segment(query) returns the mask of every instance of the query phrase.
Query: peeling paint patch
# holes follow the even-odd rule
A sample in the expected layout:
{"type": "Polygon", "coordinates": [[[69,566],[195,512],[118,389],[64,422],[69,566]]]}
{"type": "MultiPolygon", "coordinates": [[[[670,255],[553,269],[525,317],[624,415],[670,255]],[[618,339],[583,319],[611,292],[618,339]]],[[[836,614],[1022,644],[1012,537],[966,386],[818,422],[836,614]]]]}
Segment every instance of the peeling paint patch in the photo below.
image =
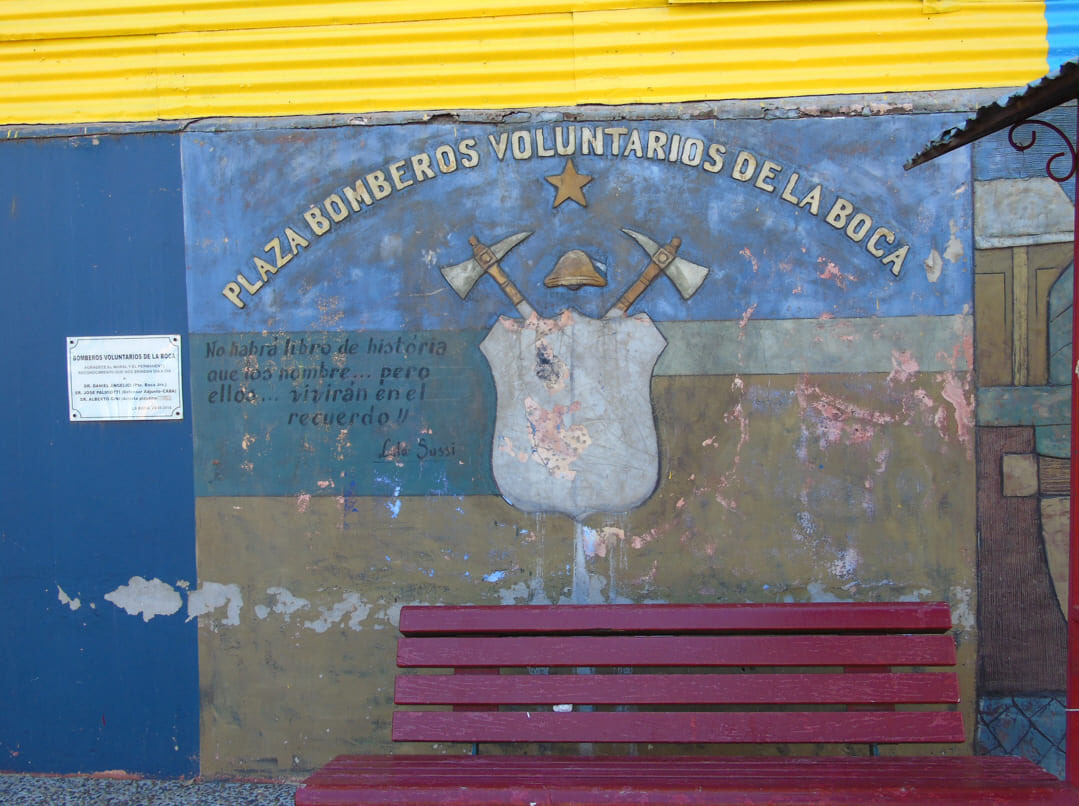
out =
{"type": "MultiPolygon", "coordinates": [[[[739,395],[739,401],[722,416],[726,424],[738,423],[739,438],[731,465],[717,481],[713,492],[715,501],[729,511],[736,511],[738,507],[737,501],[723,491],[730,487],[737,476],[742,457],[742,452],[750,437],[749,419],[743,407],[743,402],[746,393],[745,384],[741,377],[736,374],[731,384],[731,391],[739,395]]],[[[715,435],[702,443],[702,446],[719,446],[719,441],[715,435]]],[[[637,537],[630,543],[636,547],[637,537]]]]}
{"type": "Polygon", "coordinates": [[[336,458],[340,461],[344,461],[346,457],[346,452],[351,446],[348,429],[340,429],[336,441],[334,450],[336,458]]]}
{"type": "MultiPolygon", "coordinates": [[[[415,600],[408,602],[395,602],[389,605],[375,614],[374,618],[386,621],[395,628],[399,627],[400,614],[402,607],[410,605],[418,605],[431,604],[431,602],[426,602],[415,600]]],[[[381,600],[377,604],[385,604],[381,600]]],[[[376,625],[376,629],[380,628],[376,625]]]]}
{"type": "Polygon", "coordinates": [[[757,273],[759,270],[759,262],[752,254],[748,247],[744,247],[740,250],[739,254],[748,259],[751,264],[753,273],[757,273]]]}
{"type": "Polygon", "coordinates": [[[67,595],[63,588],[57,585],[58,596],[57,597],[60,603],[69,607],[73,611],[80,609],[82,603],[79,598],[72,598],[67,595]]]}
{"type": "Polygon", "coordinates": [[[508,331],[513,332],[524,330],[532,330],[541,336],[546,336],[560,331],[571,326],[575,323],[575,318],[571,309],[566,309],[556,318],[546,319],[533,312],[526,320],[504,317],[500,317],[498,321],[501,326],[508,331]]]}
{"type": "Polygon", "coordinates": [[[367,604],[360,594],[350,592],[345,594],[342,600],[328,608],[320,606],[322,616],[315,620],[305,622],[303,626],[318,633],[324,633],[339,622],[348,617],[347,626],[354,631],[359,631],[363,629],[362,623],[367,617],[371,609],[371,605],[367,604]]]}
{"type": "Polygon", "coordinates": [[[952,619],[955,626],[964,632],[968,632],[974,630],[976,623],[975,609],[972,605],[973,591],[969,588],[957,587],[952,588],[950,592],[951,600],[952,619]]]}
{"type": "MultiPolygon", "coordinates": [[[[890,452],[888,448],[880,450],[875,458],[877,465],[874,471],[877,476],[882,475],[887,468],[890,452]]],[[[875,483],[872,477],[867,477],[865,484],[866,490],[873,490],[875,483]]]]}
{"type": "Polygon", "coordinates": [[[317,297],[315,303],[320,315],[311,325],[311,329],[318,330],[334,330],[345,314],[342,309],[342,296],[332,295],[325,297],[317,297]]]}
{"type": "Polygon", "coordinates": [[[758,303],[754,303],[745,310],[739,321],[739,331],[738,340],[743,341],[745,337],[745,330],[750,319],[758,307],[758,303]]]}
{"type": "Polygon", "coordinates": [[[910,351],[900,351],[894,350],[891,352],[892,370],[887,379],[889,384],[900,383],[904,383],[910,380],[913,375],[919,371],[919,365],[913,355],[910,351]]]}
{"type": "Polygon", "coordinates": [[[814,582],[807,585],[807,591],[809,602],[848,602],[853,600],[849,598],[842,598],[827,590],[823,584],[818,582],[814,582]]]}
{"type": "Polygon", "coordinates": [[[503,605],[513,605],[522,602],[529,602],[532,592],[526,582],[522,581],[515,584],[507,588],[499,590],[500,603],[503,605]]]}
{"type": "Polygon", "coordinates": [[[898,597],[896,601],[905,602],[920,602],[925,601],[927,597],[931,595],[932,591],[926,588],[920,588],[910,593],[898,597]]]}
{"type": "Polygon", "coordinates": [[[965,252],[962,242],[958,237],[958,226],[954,220],[950,220],[950,226],[951,236],[944,252],[943,257],[951,263],[956,263],[964,256],[965,252]]]}
{"type": "Polygon", "coordinates": [[[269,609],[263,605],[256,606],[255,610],[256,614],[260,619],[264,619],[272,612],[283,615],[285,622],[289,622],[292,614],[300,610],[310,608],[310,602],[306,599],[294,596],[287,588],[275,586],[267,589],[267,593],[277,599],[269,609]]]}
{"type": "MultiPolygon", "coordinates": [[[[729,424],[736,421],[739,429],[739,441],[736,447],[734,459],[731,468],[717,481],[717,488],[722,489],[728,488],[736,476],[742,457],[742,451],[749,439],[749,420],[744,411],[740,401],[732,411],[725,413],[724,421],[729,424]]],[[[736,382],[740,384],[740,379],[736,378],[736,382]]],[[[736,508],[732,505],[727,508],[736,508]]]]}
{"type": "Polygon", "coordinates": [[[634,535],[630,540],[631,547],[638,550],[657,539],[661,536],[658,530],[654,528],[647,532],[639,535],[634,535]]]}
{"type": "Polygon", "coordinates": [[[875,435],[877,427],[895,422],[895,416],[863,408],[821,391],[819,387],[811,386],[803,378],[796,390],[803,417],[813,423],[816,429],[819,445],[822,450],[839,442],[852,445],[868,443],[875,435]]]}
{"type": "MultiPolygon", "coordinates": [[[[226,607],[226,617],[219,623],[230,626],[235,626],[239,624],[239,615],[243,605],[242,593],[238,585],[212,582],[203,582],[198,589],[190,592],[188,598],[188,615],[186,621],[190,621],[194,618],[209,614],[222,607],[226,607]]],[[[211,622],[211,629],[216,629],[216,623],[211,622]]]]}
{"type": "Polygon", "coordinates": [[[518,461],[523,463],[529,461],[530,455],[527,451],[517,451],[514,446],[512,439],[504,435],[497,449],[501,452],[508,454],[513,457],[518,461]]]}
{"type": "Polygon", "coordinates": [[[973,456],[973,437],[975,404],[971,396],[967,394],[966,384],[960,381],[955,372],[948,372],[943,374],[944,385],[942,389],[942,395],[953,407],[958,437],[961,443],[967,446],[968,456],[973,456]]]}
{"type": "Polygon", "coordinates": [[[938,282],[943,270],[943,261],[941,255],[936,249],[932,249],[928,258],[924,262],[927,280],[931,283],[938,282]]]}
{"type": "Polygon", "coordinates": [[[396,519],[398,516],[401,510],[402,503],[399,497],[400,491],[400,487],[396,486],[394,492],[394,498],[385,504],[386,508],[390,511],[392,518],[396,519]]]}
{"type": "Polygon", "coordinates": [[[171,586],[157,578],[147,580],[140,576],[133,576],[126,585],[122,585],[105,595],[104,598],[131,615],[141,615],[146,623],[157,615],[171,615],[179,611],[183,603],[180,594],[171,586]]]}
{"type": "Polygon", "coordinates": [[[626,539],[625,531],[619,527],[608,526],[595,530],[585,526],[581,531],[583,549],[586,557],[596,557],[605,558],[614,547],[626,539]]]}
{"type": "Polygon", "coordinates": [[[580,402],[575,402],[569,406],[557,405],[550,410],[545,409],[529,396],[523,402],[528,421],[531,426],[532,458],[545,467],[552,476],[573,481],[577,472],[570,467],[593,442],[587,429],[578,423],[567,427],[564,421],[565,415],[580,410],[580,402]]]}
{"type": "Polygon", "coordinates": [[[912,398],[924,409],[932,409],[934,405],[933,401],[925,390],[918,388],[912,394],[912,398]]]}
{"type": "Polygon", "coordinates": [[[849,578],[854,576],[861,561],[861,556],[857,549],[853,547],[840,551],[837,558],[831,565],[829,569],[834,576],[844,578],[849,578]]]}
{"type": "Polygon", "coordinates": [[[811,513],[807,511],[800,511],[795,516],[802,534],[795,533],[795,538],[800,539],[804,536],[815,536],[817,533],[817,526],[811,513]]]}
{"type": "Polygon", "coordinates": [[[507,571],[503,570],[499,570],[487,574],[482,577],[483,581],[491,583],[495,583],[500,581],[505,578],[507,571]]]}
{"type": "Polygon", "coordinates": [[[818,260],[818,267],[823,267],[823,271],[818,272],[817,275],[820,279],[833,281],[838,288],[845,290],[847,281],[856,282],[857,278],[851,274],[846,274],[833,262],[821,256],[818,260]]]}
{"type": "Polygon", "coordinates": [[[300,494],[297,498],[296,508],[299,513],[303,513],[307,511],[311,500],[311,494],[300,494]]]}

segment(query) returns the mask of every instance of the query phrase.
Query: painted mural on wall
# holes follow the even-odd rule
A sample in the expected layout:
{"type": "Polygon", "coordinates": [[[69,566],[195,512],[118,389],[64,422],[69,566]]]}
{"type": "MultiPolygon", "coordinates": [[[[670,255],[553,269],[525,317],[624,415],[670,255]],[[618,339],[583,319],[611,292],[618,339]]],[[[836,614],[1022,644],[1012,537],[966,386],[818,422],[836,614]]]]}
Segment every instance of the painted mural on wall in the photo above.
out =
{"type": "MultiPolygon", "coordinates": [[[[981,587],[979,666],[979,751],[1022,754],[1063,776],[1064,698],[1067,642],[1065,614],[1068,582],[1068,516],[1070,501],[1070,404],[1072,277],[1074,209],[1070,183],[1057,184],[1046,170],[1064,142],[1043,127],[1026,124],[1015,130],[1016,143],[1036,142],[1023,154],[1009,144],[1007,131],[986,138],[973,148],[975,187],[975,307],[979,337],[975,356],[978,381],[978,529],[981,541],[978,564],[981,587]]],[[[1075,138],[1074,109],[1056,109],[1039,116],[1075,138]]]]}
{"type": "Polygon", "coordinates": [[[937,159],[913,180],[901,168],[907,153],[951,121],[896,109],[874,117],[775,120],[573,120],[557,115],[522,115],[518,123],[446,122],[305,129],[188,132],[183,142],[200,583],[222,593],[200,619],[203,771],[307,769],[344,750],[386,748],[395,615],[408,602],[760,601],[866,599],[947,599],[955,609],[968,688],[972,688],[974,511],[971,168],[961,157],[937,159]],[[299,696],[274,685],[301,672],[311,683],[299,696]]]}
{"type": "MultiPolygon", "coordinates": [[[[669,287],[652,290],[640,307],[669,322],[959,313],[970,299],[959,271],[912,294],[900,281],[912,239],[928,237],[939,245],[929,259],[940,263],[965,221],[904,221],[923,199],[912,193],[912,211],[898,211],[896,193],[870,177],[812,175],[800,164],[763,155],[746,131],[744,147],[707,129],[667,123],[664,127],[569,124],[525,129],[471,131],[404,128],[365,130],[360,138],[342,132],[296,135],[207,134],[186,140],[192,331],[200,334],[197,396],[207,412],[199,441],[198,481],[202,494],[319,492],[309,473],[366,493],[492,492],[487,456],[494,396],[475,344],[491,359],[513,348],[485,330],[505,306],[498,287],[506,287],[526,327],[530,317],[552,323],[571,307],[612,333],[625,328],[622,343],[642,345],[643,378],[661,349],[661,332],[640,318],[618,319],[634,301],[614,299],[640,270],[639,248],[659,254],[659,233],[691,230],[692,248],[722,267],[689,305],[680,294],[694,291],[684,273],[668,269],[669,287]],[[470,239],[499,237],[520,220],[536,228],[515,254],[521,279],[547,318],[535,311],[494,261],[501,282],[468,294],[480,274],[456,280],[463,303],[440,285],[437,268],[472,250],[470,239]],[[571,297],[564,286],[545,287],[537,281],[574,249],[614,276],[571,297]],[[808,246],[824,240],[830,254],[855,253],[868,272],[856,277],[825,255],[810,256],[808,246]],[[758,289],[761,257],[769,260],[768,274],[786,282],[765,294],[758,289]],[[577,175],[572,157],[596,163],[600,177],[577,175]],[[731,235],[754,231],[758,256],[731,235]],[[349,446],[318,437],[346,429],[349,446]],[[228,448],[242,430],[249,444],[239,452],[228,448]],[[203,186],[217,205],[189,186],[203,186]],[[269,432],[245,427],[252,420],[269,432]]],[[[682,257],[670,257],[670,267],[696,266],[682,257]]],[[[695,358],[680,344],[683,364],[695,358]]],[[[541,465],[543,450],[528,446],[541,465]]]]}

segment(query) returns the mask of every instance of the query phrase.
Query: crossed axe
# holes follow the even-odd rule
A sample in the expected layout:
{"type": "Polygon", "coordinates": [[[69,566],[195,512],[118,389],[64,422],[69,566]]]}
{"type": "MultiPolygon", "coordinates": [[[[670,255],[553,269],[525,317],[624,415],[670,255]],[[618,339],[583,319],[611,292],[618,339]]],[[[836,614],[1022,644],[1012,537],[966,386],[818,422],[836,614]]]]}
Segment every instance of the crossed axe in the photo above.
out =
{"type": "MultiPolygon", "coordinates": [[[[636,280],[607,312],[604,318],[624,315],[637,299],[661,273],[666,274],[684,299],[688,299],[697,291],[709,272],[708,268],[676,256],[682,241],[678,236],[663,246],[641,233],[623,228],[624,233],[635,240],[649,256],[649,263],[636,280]]],[[[441,269],[442,275],[463,300],[479,279],[488,274],[495,280],[519,312],[528,319],[535,311],[500,267],[499,262],[510,250],[530,236],[533,232],[522,232],[507,237],[489,247],[480,242],[474,235],[468,239],[473,251],[473,257],[461,263],[441,269]]]]}

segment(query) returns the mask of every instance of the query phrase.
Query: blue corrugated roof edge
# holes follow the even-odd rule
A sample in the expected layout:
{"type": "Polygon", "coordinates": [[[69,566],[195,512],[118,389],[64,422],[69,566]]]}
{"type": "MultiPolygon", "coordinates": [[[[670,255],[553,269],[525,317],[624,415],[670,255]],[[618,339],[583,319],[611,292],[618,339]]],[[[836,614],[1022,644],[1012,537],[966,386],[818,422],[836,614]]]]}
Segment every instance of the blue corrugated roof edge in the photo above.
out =
{"type": "Polygon", "coordinates": [[[1059,69],[1064,63],[1079,59],[1079,0],[1045,0],[1045,15],[1047,23],[1048,57],[1048,68],[1051,72],[1059,69]]]}

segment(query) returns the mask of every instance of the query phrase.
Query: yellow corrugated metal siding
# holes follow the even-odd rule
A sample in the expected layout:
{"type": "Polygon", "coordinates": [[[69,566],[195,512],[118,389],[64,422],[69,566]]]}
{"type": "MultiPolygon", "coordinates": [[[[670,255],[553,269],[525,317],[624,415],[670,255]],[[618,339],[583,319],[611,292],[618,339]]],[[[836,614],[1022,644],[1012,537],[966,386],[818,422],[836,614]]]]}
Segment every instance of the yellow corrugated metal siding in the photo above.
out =
{"type": "Polygon", "coordinates": [[[502,17],[658,7],[669,5],[667,0],[487,0],[288,0],[242,3],[235,0],[116,0],[92,5],[84,0],[5,0],[0,5],[0,40],[31,40],[274,28],[296,28],[393,22],[456,21],[487,17],[502,17]]]}
{"type": "Polygon", "coordinates": [[[94,5],[66,0],[43,3],[9,0],[0,6],[0,118],[6,123],[170,119],[217,115],[268,115],[673,101],[1020,85],[1047,72],[1045,5],[1037,2],[957,2],[952,13],[931,13],[921,0],[819,0],[674,4],[661,0],[579,0],[568,2],[454,0],[417,2],[382,0],[271,1],[246,7],[220,0],[173,3],[126,0],[94,5]]]}

